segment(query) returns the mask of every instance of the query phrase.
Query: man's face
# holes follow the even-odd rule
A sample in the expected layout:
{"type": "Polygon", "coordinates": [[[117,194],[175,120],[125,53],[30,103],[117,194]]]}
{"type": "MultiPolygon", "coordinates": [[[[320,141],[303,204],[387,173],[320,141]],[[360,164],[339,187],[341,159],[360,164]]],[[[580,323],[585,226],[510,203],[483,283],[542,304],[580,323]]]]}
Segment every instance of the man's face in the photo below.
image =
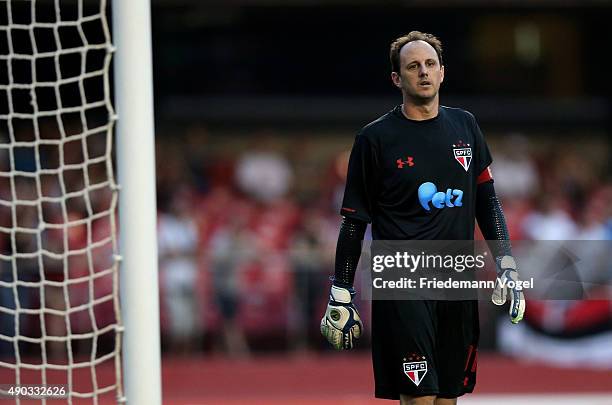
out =
{"type": "Polygon", "coordinates": [[[400,52],[400,72],[392,72],[392,79],[395,85],[399,88],[413,100],[418,103],[425,103],[432,100],[437,96],[440,86],[444,78],[444,67],[440,65],[437,54],[434,48],[424,41],[413,41],[403,46],[400,52]]]}

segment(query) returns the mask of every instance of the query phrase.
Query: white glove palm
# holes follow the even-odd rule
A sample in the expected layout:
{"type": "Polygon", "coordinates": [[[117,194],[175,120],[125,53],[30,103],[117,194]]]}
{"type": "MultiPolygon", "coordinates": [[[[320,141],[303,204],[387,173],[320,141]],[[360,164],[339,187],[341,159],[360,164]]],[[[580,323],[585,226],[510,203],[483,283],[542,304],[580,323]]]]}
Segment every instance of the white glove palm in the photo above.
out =
{"type": "Polygon", "coordinates": [[[497,261],[498,267],[498,275],[492,297],[492,302],[496,305],[503,306],[509,295],[511,299],[509,313],[511,322],[516,324],[522,320],[525,312],[526,303],[522,289],[517,283],[519,280],[516,262],[512,256],[503,256],[497,261]],[[508,281],[512,281],[514,285],[513,289],[508,285],[508,281]],[[500,281],[505,281],[504,285],[500,281]]]}
{"type": "Polygon", "coordinates": [[[352,302],[355,293],[352,287],[350,290],[332,285],[330,293],[330,299],[325,314],[322,319],[320,329],[322,334],[331,344],[336,350],[347,350],[353,348],[356,340],[360,338],[362,333],[363,327],[359,314],[352,302]]]}

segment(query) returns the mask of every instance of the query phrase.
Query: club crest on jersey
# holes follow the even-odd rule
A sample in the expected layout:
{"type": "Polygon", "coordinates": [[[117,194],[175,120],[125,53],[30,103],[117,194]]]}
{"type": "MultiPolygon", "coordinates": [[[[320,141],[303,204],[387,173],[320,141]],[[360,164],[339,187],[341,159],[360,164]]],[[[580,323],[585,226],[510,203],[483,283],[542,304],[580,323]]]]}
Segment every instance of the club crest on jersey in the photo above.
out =
{"type": "Polygon", "coordinates": [[[460,140],[457,144],[453,144],[453,152],[455,160],[463,167],[466,172],[469,170],[469,167],[472,160],[472,150],[469,144],[465,144],[460,140]]]}
{"type": "Polygon", "coordinates": [[[403,363],[404,372],[413,383],[417,386],[421,383],[427,372],[427,361],[418,361],[416,362],[409,362],[403,363]]]}

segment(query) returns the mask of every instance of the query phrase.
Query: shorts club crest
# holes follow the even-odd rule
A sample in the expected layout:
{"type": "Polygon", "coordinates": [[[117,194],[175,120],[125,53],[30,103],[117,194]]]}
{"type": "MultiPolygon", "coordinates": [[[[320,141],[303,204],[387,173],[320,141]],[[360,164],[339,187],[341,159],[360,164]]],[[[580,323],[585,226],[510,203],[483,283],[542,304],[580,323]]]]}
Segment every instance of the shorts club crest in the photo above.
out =
{"type": "Polygon", "coordinates": [[[419,361],[415,362],[403,363],[404,372],[413,383],[417,386],[421,383],[427,372],[427,361],[419,361]]]}

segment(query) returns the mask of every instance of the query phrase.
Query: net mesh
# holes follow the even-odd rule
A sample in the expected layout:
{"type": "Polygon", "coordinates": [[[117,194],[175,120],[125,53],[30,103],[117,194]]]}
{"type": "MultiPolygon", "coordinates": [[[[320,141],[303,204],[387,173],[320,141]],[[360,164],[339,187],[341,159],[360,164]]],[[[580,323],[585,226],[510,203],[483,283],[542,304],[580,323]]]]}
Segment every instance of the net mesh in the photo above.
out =
{"type": "MultiPolygon", "coordinates": [[[[109,32],[106,0],[42,1],[4,1],[0,2],[0,383],[12,385],[35,384],[64,384],[68,390],[64,403],[111,403],[124,402],[120,376],[120,342],[121,326],[118,297],[118,254],[116,232],[117,189],[113,175],[112,136],[115,116],[110,97],[109,74],[113,49],[109,32]]],[[[32,399],[12,397],[18,403],[33,403],[32,399]]],[[[41,398],[40,403],[50,402],[50,398],[41,398]]]]}

